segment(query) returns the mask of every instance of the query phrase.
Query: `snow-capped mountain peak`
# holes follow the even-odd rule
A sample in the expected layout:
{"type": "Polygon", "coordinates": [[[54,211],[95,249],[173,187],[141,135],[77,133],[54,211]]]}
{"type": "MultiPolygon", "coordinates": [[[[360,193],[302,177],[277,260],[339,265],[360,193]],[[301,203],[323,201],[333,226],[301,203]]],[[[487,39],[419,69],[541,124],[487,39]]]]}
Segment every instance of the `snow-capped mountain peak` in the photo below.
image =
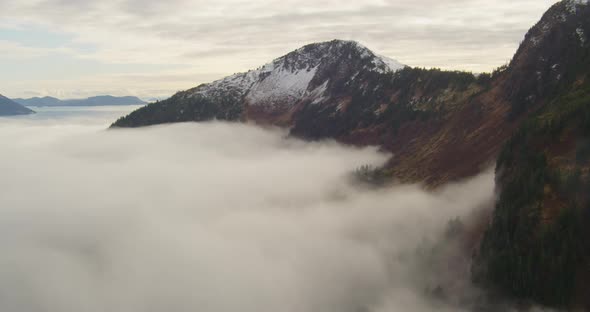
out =
{"type": "Polygon", "coordinates": [[[229,96],[243,98],[248,105],[264,107],[271,109],[280,108],[287,108],[296,102],[309,97],[315,103],[319,102],[330,85],[330,81],[341,79],[348,80],[363,71],[383,74],[400,70],[406,66],[397,61],[374,53],[362,45],[354,41],[333,40],[328,42],[316,43],[304,46],[273,61],[255,70],[230,76],[220,80],[193,89],[192,96],[223,97],[229,96]]]}

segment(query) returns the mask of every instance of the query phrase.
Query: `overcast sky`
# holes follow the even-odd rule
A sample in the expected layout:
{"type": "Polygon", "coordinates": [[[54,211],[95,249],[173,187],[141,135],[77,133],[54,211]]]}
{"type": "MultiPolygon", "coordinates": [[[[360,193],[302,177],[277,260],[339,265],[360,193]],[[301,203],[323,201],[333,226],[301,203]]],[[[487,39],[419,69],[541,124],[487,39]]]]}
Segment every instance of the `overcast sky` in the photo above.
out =
{"type": "Polygon", "coordinates": [[[527,31],[556,0],[549,0],[308,0],[58,0],[0,0],[0,93],[11,97],[52,96],[72,98],[102,94],[135,95],[145,98],[168,96],[175,92],[234,73],[254,68],[308,43],[337,39],[356,40],[376,52],[394,58],[407,65],[477,71],[488,71],[509,61],[527,31]]]}

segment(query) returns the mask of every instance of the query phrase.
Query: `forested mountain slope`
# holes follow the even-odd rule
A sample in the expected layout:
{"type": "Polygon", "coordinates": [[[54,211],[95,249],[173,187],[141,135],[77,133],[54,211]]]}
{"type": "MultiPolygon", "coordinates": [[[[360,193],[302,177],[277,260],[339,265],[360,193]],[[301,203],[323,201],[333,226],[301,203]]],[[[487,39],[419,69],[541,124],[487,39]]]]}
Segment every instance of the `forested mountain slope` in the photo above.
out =
{"type": "Polygon", "coordinates": [[[547,12],[540,23],[530,31],[517,57],[535,55],[537,61],[526,65],[536,67],[538,75],[529,80],[531,92],[526,89],[514,90],[522,95],[515,103],[515,113],[528,110],[530,104],[523,97],[527,94],[543,99],[543,106],[531,114],[503,148],[497,163],[497,184],[499,196],[492,222],[485,235],[474,269],[476,280],[519,299],[526,299],[557,307],[590,309],[588,286],[590,282],[590,186],[590,47],[587,36],[590,32],[590,7],[587,2],[570,0],[558,3],[547,12]]]}

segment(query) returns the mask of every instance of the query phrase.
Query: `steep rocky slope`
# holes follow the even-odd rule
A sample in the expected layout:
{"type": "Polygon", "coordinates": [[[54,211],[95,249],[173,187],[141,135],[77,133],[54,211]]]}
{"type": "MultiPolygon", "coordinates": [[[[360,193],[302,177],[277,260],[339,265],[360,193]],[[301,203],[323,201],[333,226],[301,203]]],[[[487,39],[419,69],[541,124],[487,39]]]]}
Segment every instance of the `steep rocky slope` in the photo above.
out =
{"type": "Polygon", "coordinates": [[[35,112],[5,97],[1,95],[0,96],[0,116],[4,116],[23,115],[34,113],[35,112]]]}

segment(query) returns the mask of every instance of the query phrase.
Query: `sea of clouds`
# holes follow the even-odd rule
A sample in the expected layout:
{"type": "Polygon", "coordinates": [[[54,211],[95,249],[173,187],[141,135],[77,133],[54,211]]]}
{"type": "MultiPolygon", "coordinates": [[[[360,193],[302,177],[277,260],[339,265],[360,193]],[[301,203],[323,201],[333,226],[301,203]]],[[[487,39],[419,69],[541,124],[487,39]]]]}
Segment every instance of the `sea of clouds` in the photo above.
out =
{"type": "Polygon", "coordinates": [[[460,311],[450,291],[477,292],[467,284],[468,277],[446,266],[443,260],[424,261],[431,242],[440,241],[451,218],[470,216],[476,208],[487,207],[493,200],[493,174],[489,173],[430,193],[417,186],[400,186],[374,190],[358,186],[349,179],[352,170],[366,164],[378,166],[391,157],[372,148],[359,149],[328,142],[309,143],[294,139],[281,130],[227,123],[179,124],[131,130],[106,130],[110,114],[82,118],[79,114],[64,118],[0,119],[0,310],[38,312],[147,312],[151,311],[256,312],[311,312],[460,311]]]}

